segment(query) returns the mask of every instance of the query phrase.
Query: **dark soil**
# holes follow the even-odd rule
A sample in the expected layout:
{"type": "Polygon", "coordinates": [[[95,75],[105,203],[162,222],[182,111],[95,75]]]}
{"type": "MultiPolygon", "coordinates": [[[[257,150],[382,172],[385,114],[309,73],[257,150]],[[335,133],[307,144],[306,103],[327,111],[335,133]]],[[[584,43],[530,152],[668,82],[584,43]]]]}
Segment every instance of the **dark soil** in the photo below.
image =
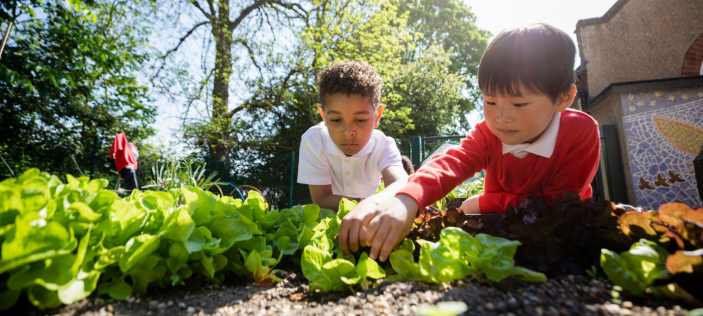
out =
{"type": "Polygon", "coordinates": [[[3,315],[98,315],[103,316],[126,315],[169,315],[215,315],[219,316],[242,315],[276,315],[280,314],[345,316],[360,315],[415,315],[420,307],[442,301],[464,301],[469,309],[463,315],[497,315],[506,316],[529,315],[559,316],[576,315],[685,315],[687,310],[670,301],[659,301],[639,298],[621,297],[623,301],[613,305],[612,286],[609,281],[601,281],[581,276],[569,276],[553,278],[538,284],[520,282],[509,279],[499,282],[480,281],[473,277],[443,285],[431,285],[413,282],[382,283],[375,288],[362,293],[334,293],[307,295],[308,282],[299,270],[294,273],[287,273],[283,281],[267,288],[248,283],[251,279],[243,278],[230,280],[228,284],[216,285],[193,281],[186,285],[172,288],[152,289],[149,295],[141,297],[135,296],[122,301],[107,301],[94,297],[54,310],[39,310],[29,304],[24,296],[12,310],[3,315]]]}

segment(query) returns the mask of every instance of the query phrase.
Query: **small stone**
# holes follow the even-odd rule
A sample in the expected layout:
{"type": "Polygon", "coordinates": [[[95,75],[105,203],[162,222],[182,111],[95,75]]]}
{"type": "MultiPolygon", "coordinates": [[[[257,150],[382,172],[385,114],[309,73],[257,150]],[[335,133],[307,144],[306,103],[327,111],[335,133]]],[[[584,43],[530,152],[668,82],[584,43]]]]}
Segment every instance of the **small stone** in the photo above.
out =
{"type": "Polygon", "coordinates": [[[113,306],[110,304],[109,303],[106,307],[106,311],[111,312],[113,311],[113,306]]]}
{"type": "Polygon", "coordinates": [[[390,306],[387,301],[383,300],[377,300],[375,304],[377,308],[382,309],[389,309],[390,307],[390,306]]]}
{"type": "Polygon", "coordinates": [[[621,310],[619,306],[614,304],[610,304],[604,306],[606,310],[610,313],[614,315],[619,315],[621,310]]]}
{"type": "Polygon", "coordinates": [[[633,314],[631,310],[627,309],[622,309],[620,315],[623,316],[632,316],[633,314]]]}
{"type": "Polygon", "coordinates": [[[559,316],[558,312],[554,307],[550,307],[546,310],[545,310],[543,315],[546,316],[559,316]]]}
{"type": "Polygon", "coordinates": [[[507,309],[507,307],[505,303],[503,302],[499,302],[495,305],[495,309],[498,311],[503,311],[507,309]]]}
{"type": "Polygon", "coordinates": [[[633,307],[633,303],[630,301],[624,301],[622,305],[623,308],[630,309],[633,307]]]}
{"type": "Polygon", "coordinates": [[[206,303],[205,302],[201,302],[200,305],[201,307],[205,307],[206,305],[206,303]]]}
{"type": "Polygon", "coordinates": [[[158,308],[159,310],[167,308],[166,307],[166,303],[162,303],[164,302],[158,304],[158,308]]]}
{"type": "Polygon", "coordinates": [[[517,315],[511,312],[509,312],[504,315],[508,316],[517,316],[517,315]]]}
{"type": "Polygon", "coordinates": [[[510,297],[507,301],[508,306],[510,306],[512,308],[516,307],[518,304],[517,300],[513,297],[510,297]]]}
{"type": "Polygon", "coordinates": [[[536,306],[538,307],[535,307],[535,312],[538,316],[542,316],[544,313],[544,308],[540,306],[536,306]]]}
{"type": "Polygon", "coordinates": [[[570,275],[567,276],[568,279],[572,282],[574,281],[575,277],[575,276],[570,274],[570,275]]]}
{"type": "Polygon", "coordinates": [[[377,298],[372,294],[368,294],[366,297],[367,301],[370,302],[375,302],[373,301],[377,298]]]}
{"type": "Polygon", "coordinates": [[[186,309],[186,304],[183,302],[179,302],[178,305],[179,308],[182,309],[186,309]]]}
{"type": "Polygon", "coordinates": [[[190,306],[189,308],[188,306],[186,313],[190,315],[195,313],[196,310],[195,307],[190,306]]]}
{"type": "Polygon", "coordinates": [[[351,305],[349,306],[354,306],[358,304],[358,300],[357,298],[353,296],[348,296],[346,300],[346,304],[351,305]]]}
{"type": "Polygon", "coordinates": [[[294,308],[296,310],[302,310],[303,308],[303,306],[301,305],[295,305],[294,308]]]}
{"type": "Polygon", "coordinates": [[[167,300],[166,306],[169,307],[173,306],[174,304],[175,303],[171,300],[169,300],[168,302],[167,300]]]}
{"type": "Polygon", "coordinates": [[[341,305],[345,303],[345,300],[343,299],[339,299],[337,303],[337,304],[341,305]]]}
{"type": "Polygon", "coordinates": [[[485,304],[484,308],[489,311],[495,310],[494,309],[494,305],[490,302],[489,302],[485,304]]]}
{"type": "Polygon", "coordinates": [[[570,316],[570,312],[566,309],[564,308],[562,308],[558,310],[558,312],[559,316],[570,316]]]}
{"type": "Polygon", "coordinates": [[[158,308],[159,302],[155,300],[154,301],[150,301],[149,304],[149,309],[152,310],[157,310],[158,308]]]}
{"type": "Polygon", "coordinates": [[[414,305],[418,305],[418,303],[419,303],[417,299],[410,299],[409,301],[409,305],[414,306],[414,305]]]}

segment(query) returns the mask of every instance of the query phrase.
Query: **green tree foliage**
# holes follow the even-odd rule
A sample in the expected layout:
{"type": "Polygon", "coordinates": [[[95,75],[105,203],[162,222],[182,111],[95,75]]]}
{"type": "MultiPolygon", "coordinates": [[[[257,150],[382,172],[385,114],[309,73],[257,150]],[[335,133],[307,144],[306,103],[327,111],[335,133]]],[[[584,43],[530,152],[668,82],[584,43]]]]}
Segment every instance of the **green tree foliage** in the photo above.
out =
{"type": "Polygon", "coordinates": [[[440,46],[431,46],[414,61],[399,66],[387,76],[387,85],[384,91],[385,103],[390,110],[383,118],[379,127],[385,134],[393,137],[403,144],[409,143],[410,136],[453,135],[469,129],[470,127],[465,115],[476,107],[464,94],[467,87],[460,74],[451,72],[450,67],[452,63],[450,59],[451,55],[440,46]]]}
{"type": "Polygon", "coordinates": [[[449,72],[459,74],[470,85],[469,79],[477,74],[477,67],[491,35],[488,31],[478,29],[475,24],[476,18],[469,7],[462,1],[456,0],[416,0],[414,1],[400,1],[399,6],[399,13],[408,13],[408,26],[414,31],[422,34],[421,39],[417,41],[415,50],[408,50],[406,59],[413,60],[419,59],[423,52],[435,45],[441,45],[446,51],[450,51],[450,59],[452,63],[448,66],[449,72]]]}
{"type": "MultiPolygon", "coordinates": [[[[149,126],[155,115],[155,108],[150,105],[146,87],[138,82],[136,74],[148,56],[145,47],[144,29],[140,23],[140,12],[133,7],[140,4],[95,1],[88,7],[81,4],[75,6],[64,2],[46,1],[40,8],[43,15],[35,18],[28,16],[13,29],[0,63],[0,135],[0,152],[18,174],[34,166],[49,170],[79,174],[73,156],[86,174],[91,163],[91,155],[97,137],[100,155],[97,164],[102,172],[113,171],[114,162],[106,156],[114,134],[124,131],[134,143],[153,134],[154,130],[149,126]]],[[[9,176],[9,172],[3,165],[2,178],[9,176]]]]}

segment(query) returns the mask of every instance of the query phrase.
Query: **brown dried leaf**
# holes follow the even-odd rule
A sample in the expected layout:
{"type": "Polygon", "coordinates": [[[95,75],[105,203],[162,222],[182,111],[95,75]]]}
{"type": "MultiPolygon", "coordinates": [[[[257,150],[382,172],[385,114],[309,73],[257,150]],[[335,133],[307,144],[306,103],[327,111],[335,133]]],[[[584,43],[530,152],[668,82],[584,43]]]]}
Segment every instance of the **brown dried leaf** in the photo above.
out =
{"type": "Polygon", "coordinates": [[[683,272],[688,273],[693,273],[695,269],[703,269],[703,249],[699,249],[698,251],[688,252],[679,250],[674,253],[667,258],[666,265],[667,268],[672,275],[674,274],[683,272]]]}
{"type": "Polygon", "coordinates": [[[650,220],[646,214],[634,211],[630,211],[620,216],[618,221],[622,232],[633,240],[638,240],[642,238],[650,240],[657,240],[657,232],[652,228],[650,220]]]}

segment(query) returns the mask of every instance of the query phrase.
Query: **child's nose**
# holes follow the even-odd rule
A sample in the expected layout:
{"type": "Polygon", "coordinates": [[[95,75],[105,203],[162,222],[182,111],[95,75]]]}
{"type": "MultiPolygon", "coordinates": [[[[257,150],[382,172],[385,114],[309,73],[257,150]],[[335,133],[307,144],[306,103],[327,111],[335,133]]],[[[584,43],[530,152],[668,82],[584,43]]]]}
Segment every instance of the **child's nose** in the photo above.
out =
{"type": "Polygon", "coordinates": [[[510,107],[500,105],[497,106],[496,117],[496,121],[502,123],[509,123],[513,122],[513,116],[511,110],[510,112],[510,107]]]}
{"type": "Polygon", "coordinates": [[[356,133],[353,124],[346,124],[344,129],[343,134],[345,136],[352,136],[356,135],[356,133]]]}

